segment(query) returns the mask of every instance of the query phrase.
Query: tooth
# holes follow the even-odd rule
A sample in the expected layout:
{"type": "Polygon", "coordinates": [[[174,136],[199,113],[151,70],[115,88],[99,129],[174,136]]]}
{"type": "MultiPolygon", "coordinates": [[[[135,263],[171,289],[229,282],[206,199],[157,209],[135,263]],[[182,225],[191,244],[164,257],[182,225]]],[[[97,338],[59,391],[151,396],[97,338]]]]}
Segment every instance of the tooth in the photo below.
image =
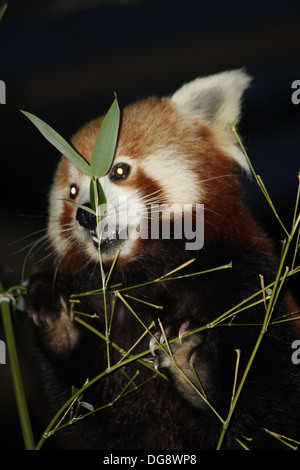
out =
{"type": "Polygon", "coordinates": [[[111,240],[115,240],[117,238],[116,235],[116,231],[114,230],[113,229],[111,233],[108,237],[108,239],[111,240]]]}
{"type": "Polygon", "coordinates": [[[189,321],[185,321],[180,327],[178,335],[180,343],[182,344],[182,336],[188,332],[189,328],[189,321]]]}

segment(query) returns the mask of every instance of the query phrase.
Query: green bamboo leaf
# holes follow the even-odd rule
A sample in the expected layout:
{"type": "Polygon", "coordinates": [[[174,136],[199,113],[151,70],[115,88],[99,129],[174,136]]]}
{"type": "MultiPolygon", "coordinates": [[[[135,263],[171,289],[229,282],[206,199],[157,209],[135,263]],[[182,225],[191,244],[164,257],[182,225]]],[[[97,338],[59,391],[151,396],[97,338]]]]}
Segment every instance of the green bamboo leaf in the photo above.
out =
{"type": "Polygon", "coordinates": [[[107,200],[103,189],[101,184],[99,180],[97,180],[97,185],[98,197],[99,205],[103,206],[107,204],[107,200]]]}
{"type": "Polygon", "coordinates": [[[99,178],[107,174],[111,166],[115,153],[119,127],[120,115],[120,111],[116,96],[114,101],[106,115],[100,127],[93,150],[91,160],[91,169],[93,177],[99,178]]]}
{"type": "Polygon", "coordinates": [[[96,213],[95,197],[94,190],[94,183],[92,178],[90,181],[90,199],[91,207],[94,213],[96,213]]]}
{"type": "Polygon", "coordinates": [[[72,161],[72,163],[78,167],[85,175],[91,176],[92,174],[91,169],[89,165],[80,154],[77,153],[70,144],[63,139],[58,133],[42,120],[36,116],[28,112],[21,110],[21,112],[31,120],[31,121],[48,141],[60,152],[72,161]]]}
{"type": "Polygon", "coordinates": [[[87,409],[87,410],[92,412],[93,410],[94,412],[94,406],[91,404],[87,402],[81,401],[80,404],[82,406],[87,409]]]}
{"type": "Polygon", "coordinates": [[[96,211],[95,201],[98,201],[98,205],[102,205],[107,204],[107,202],[105,194],[99,179],[97,179],[97,198],[95,198],[94,189],[94,181],[95,180],[91,179],[90,186],[90,200],[91,206],[93,211],[96,211]]]}
{"type": "Polygon", "coordinates": [[[72,204],[76,206],[76,208],[80,208],[92,214],[92,215],[96,215],[96,213],[94,209],[87,206],[79,204],[74,201],[68,199],[64,199],[64,198],[61,200],[72,204]]]}

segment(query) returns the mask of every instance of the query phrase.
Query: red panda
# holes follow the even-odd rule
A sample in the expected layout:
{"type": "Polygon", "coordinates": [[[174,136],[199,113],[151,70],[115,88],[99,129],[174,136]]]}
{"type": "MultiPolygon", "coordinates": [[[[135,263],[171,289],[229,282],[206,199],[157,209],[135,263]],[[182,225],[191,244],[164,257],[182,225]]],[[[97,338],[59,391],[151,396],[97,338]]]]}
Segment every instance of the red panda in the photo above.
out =
{"type": "MultiPolygon", "coordinates": [[[[252,216],[245,202],[241,178],[250,173],[248,162],[231,130],[226,129],[227,122],[239,122],[243,94],[251,80],[242,69],[197,79],[183,86],[170,97],[145,99],[123,108],[115,157],[109,173],[100,179],[107,201],[106,211],[101,218],[101,236],[94,215],[83,207],[89,205],[89,179],[64,156],[60,160],[49,197],[48,239],[56,266],[52,272],[34,274],[28,288],[27,313],[34,320],[42,372],[47,393],[56,410],[70,397],[72,385],[79,388],[103,372],[103,377],[85,390],[84,400],[92,405],[95,412],[69,427],[77,433],[79,447],[90,449],[162,450],[215,449],[221,443],[224,449],[240,449],[242,444],[252,449],[273,449],[283,446],[269,431],[300,440],[300,422],[298,413],[300,394],[300,374],[291,360],[291,344],[297,336],[296,322],[288,321],[270,325],[252,363],[225,433],[221,439],[223,425],[231,407],[234,382],[238,384],[253,351],[265,316],[265,306],[262,294],[247,308],[243,308],[219,322],[214,321],[261,289],[261,275],[266,286],[275,280],[277,261],[273,244],[252,216]],[[171,225],[164,238],[162,231],[163,214],[171,225]]],[[[88,123],[71,139],[74,147],[89,163],[102,117],[88,123]]],[[[297,308],[287,293],[278,303],[274,315],[279,317],[297,308]]]]}

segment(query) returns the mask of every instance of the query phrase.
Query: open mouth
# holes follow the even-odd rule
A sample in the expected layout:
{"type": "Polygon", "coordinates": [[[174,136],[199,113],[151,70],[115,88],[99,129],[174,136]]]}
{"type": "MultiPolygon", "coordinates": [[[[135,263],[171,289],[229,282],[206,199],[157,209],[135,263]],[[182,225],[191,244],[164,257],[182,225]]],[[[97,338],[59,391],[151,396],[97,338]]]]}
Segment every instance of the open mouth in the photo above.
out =
{"type": "MultiPolygon", "coordinates": [[[[120,229],[119,227],[113,228],[105,227],[101,230],[100,247],[103,248],[108,248],[120,244],[123,240],[127,238],[127,229],[120,229]]],[[[99,247],[99,239],[96,230],[92,231],[91,232],[92,239],[95,247],[97,250],[99,247]]]]}

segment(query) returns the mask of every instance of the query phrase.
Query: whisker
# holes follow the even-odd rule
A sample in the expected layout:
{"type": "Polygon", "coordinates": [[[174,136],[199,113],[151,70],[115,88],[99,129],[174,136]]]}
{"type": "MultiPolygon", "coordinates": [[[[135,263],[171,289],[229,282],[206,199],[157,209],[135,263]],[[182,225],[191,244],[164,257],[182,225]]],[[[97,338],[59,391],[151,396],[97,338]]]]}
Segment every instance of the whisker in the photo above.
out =
{"type": "Polygon", "coordinates": [[[12,246],[22,242],[27,239],[31,237],[35,236],[41,233],[46,231],[48,229],[44,228],[30,233],[21,237],[21,238],[14,240],[8,243],[8,246],[12,246]]]}
{"type": "Polygon", "coordinates": [[[14,256],[20,253],[29,248],[31,248],[31,249],[38,245],[39,243],[43,241],[47,238],[47,234],[46,234],[41,237],[40,237],[36,240],[35,240],[24,246],[14,252],[13,253],[14,256]]]}
{"type": "Polygon", "coordinates": [[[199,183],[201,184],[202,183],[212,181],[212,180],[225,178],[227,177],[236,178],[236,175],[232,174],[226,174],[222,175],[219,175],[204,179],[201,179],[199,183]]]}
{"type": "MultiPolygon", "coordinates": [[[[31,244],[31,246],[27,253],[24,259],[22,267],[22,279],[26,278],[25,277],[25,271],[27,263],[29,259],[32,254],[33,250],[36,250],[35,254],[36,253],[40,250],[46,246],[47,248],[47,241],[46,237],[42,237],[35,242],[36,243],[31,244]],[[38,249],[37,248],[40,243],[40,245],[38,249]]],[[[22,251],[21,249],[19,252],[22,251]]]]}

